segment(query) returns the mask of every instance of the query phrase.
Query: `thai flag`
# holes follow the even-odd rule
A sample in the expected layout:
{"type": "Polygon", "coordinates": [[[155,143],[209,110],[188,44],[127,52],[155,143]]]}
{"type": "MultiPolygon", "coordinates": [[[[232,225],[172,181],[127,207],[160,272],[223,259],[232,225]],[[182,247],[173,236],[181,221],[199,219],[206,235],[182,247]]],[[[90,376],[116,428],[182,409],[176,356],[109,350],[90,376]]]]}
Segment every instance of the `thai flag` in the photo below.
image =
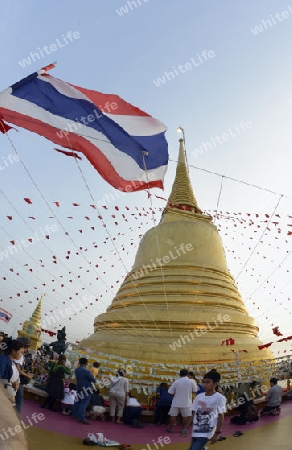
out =
{"type": "Polygon", "coordinates": [[[12,314],[5,310],[6,309],[0,308],[0,320],[2,320],[6,322],[7,323],[11,320],[12,316],[12,314]]]}
{"type": "Polygon", "coordinates": [[[163,124],[146,113],[113,94],[105,94],[75,86],[51,76],[45,73],[55,65],[50,65],[16,83],[0,94],[0,117],[3,131],[6,125],[3,120],[39,134],[63,147],[83,153],[104,179],[114,187],[122,191],[130,192],[155,187],[163,188],[163,181],[168,162],[168,156],[167,143],[164,135],[166,128],[163,124]]]}

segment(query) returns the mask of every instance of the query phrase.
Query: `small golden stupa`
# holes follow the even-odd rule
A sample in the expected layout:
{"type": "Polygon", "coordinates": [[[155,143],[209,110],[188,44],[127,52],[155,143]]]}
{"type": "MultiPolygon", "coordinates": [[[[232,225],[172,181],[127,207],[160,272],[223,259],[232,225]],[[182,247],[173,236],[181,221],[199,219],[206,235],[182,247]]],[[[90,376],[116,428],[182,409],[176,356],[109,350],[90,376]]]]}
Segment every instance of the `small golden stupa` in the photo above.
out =
{"type": "Polygon", "coordinates": [[[194,196],[190,181],[184,153],[183,140],[180,140],[179,157],[174,184],[160,223],[145,234],[140,243],[132,270],[127,275],[118,292],[106,312],[95,318],[95,333],[81,343],[82,346],[103,353],[147,362],[176,364],[189,366],[194,364],[211,363],[227,363],[235,360],[239,355],[241,362],[256,361],[274,358],[269,349],[258,350],[261,343],[257,336],[259,330],[253,318],[248,315],[242,299],[227,265],[224,249],[217,228],[212,222],[212,217],[202,213],[194,196]]]}
{"type": "Polygon", "coordinates": [[[31,341],[30,349],[36,350],[40,347],[42,342],[41,337],[41,320],[42,300],[45,295],[42,295],[35,310],[34,311],[30,319],[24,322],[22,330],[18,330],[18,338],[23,336],[28,337],[31,341]]]}

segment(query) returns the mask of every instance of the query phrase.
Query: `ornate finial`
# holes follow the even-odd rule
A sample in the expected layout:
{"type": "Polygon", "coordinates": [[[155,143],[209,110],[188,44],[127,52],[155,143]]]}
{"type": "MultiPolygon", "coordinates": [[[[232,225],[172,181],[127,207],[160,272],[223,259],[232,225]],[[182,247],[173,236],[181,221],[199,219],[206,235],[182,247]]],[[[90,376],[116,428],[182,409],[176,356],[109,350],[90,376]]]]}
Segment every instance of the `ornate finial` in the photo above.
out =
{"type": "Polygon", "coordinates": [[[41,321],[42,303],[42,299],[44,298],[44,294],[42,294],[39,301],[37,306],[35,310],[32,315],[31,319],[31,323],[32,322],[36,324],[40,327],[41,321]]]}
{"type": "Polygon", "coordinates": [[[31,348],[35,350],[36,349],[40,346],[41,340],[41,314],[42,300],[44,296],[44,294],[42,294],[38,303],[37,306],[32,314],[32,315],[29,320],[27,320],[24,322],[22,330],[18,330],[18,336],[25,336],[31,339],[32,343],[31,348]]]}
{"type": "Polygon", "coordinates": [[[166,209],[165,211],[172,209],[184,210],[194,212],[200,215],[202,212],[199,208],[193,192],[187,168],[184,147],[184,139],[182,138],[178,141],[180,142],[178,163],[177,164],[176,174],[171,193],[167,203],[166,209]]]}

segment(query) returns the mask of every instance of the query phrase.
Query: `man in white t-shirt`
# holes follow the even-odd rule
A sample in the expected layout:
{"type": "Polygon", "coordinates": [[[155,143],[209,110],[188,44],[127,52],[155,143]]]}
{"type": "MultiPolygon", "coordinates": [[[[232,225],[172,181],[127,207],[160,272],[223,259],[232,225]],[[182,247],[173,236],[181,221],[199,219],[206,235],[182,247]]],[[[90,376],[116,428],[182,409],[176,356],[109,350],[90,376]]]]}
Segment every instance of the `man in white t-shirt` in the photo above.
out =
{"type": "Polygon", "coordinates": [[[182,429],[185,429],[190,417],[192,416],[191,410],[192,402],[192,394],[197,392],[198,388],[194,380],[189,378],[187,369],[182,369],[180,372],[180,378],[174,382],[168,390],[169,394],[173,395],[173,399],[169,413],[170,419],[169,426],[167,431],[171,433],[172,432],[172,428],[176,420],[176,418],[180,413],[182,417],[182,429]]]}
{"type": "MultiPolygon", "coordinates": [[[[190,450],[202,450],[209,439],[212,444],[217,443],[218,435],[220,434],[224,418],[224,414],[226,411],[226,400],[225,396],[215,390],[220,380],[220,375],[217,371],[213,370],[205,375],[202,383],[204,388],[205,392],[197,395],[192,405],[193,417],[188,424],[189,426],[193,420],[192,442],[191,443],[190,450]]],[[[187,426],[181,433],[182,438],[187,435],[187,426]]]]}

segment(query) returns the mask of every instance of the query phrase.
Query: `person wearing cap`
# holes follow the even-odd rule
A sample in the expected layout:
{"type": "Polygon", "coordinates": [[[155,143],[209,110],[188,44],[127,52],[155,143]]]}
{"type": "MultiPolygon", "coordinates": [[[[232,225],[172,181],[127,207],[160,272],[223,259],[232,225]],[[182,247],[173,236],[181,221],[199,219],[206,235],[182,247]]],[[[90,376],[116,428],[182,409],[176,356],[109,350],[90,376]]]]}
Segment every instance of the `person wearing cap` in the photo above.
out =
{"type": "Polygon", "coordinates": [[[23,354],[20,359],[14,361],[18,370],[19,374],[20,383],[18,389],[16,393],[15,402],[15,407],[20,415],[22,409],[24,398],[24,385],[28,384],[30,380],[35,376],[24,371],[27,355],[28,357],[28,351],[31,344],[31,340],[28,337],[22,336],[16,339],[22,344],[24,349],[23,354]]]}

